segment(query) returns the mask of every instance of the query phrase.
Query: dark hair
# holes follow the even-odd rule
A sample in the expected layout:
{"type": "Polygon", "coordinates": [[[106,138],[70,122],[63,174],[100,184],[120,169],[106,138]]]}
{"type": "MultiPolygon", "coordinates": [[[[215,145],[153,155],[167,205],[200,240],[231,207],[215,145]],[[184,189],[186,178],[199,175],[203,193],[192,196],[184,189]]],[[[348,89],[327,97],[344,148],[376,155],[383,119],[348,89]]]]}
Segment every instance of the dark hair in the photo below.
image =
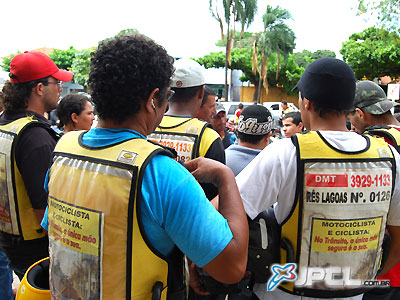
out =
{"type": "Polygon", "coordinates": [[[290,112],[286,114],[282,117],[282,120],[289,119],[287,118],[291,118],[293,119],[292,123],[296,124],[294,125],[299,125],[300,122],[302,122],[301,115],[301,113],[299,112],[290,112]]]}
{"type": "MultiPolygon", "coordinates": [[[[328,114],[335,114],[337,115],[346,114],[346,115],[352,112],[354,109],[333,108],[322,107],[319,103],[314,102],[309,99],[307,99],[313,103],[314,111],[319,114],[319,115],[321,118],[328,114]]],[[[305,97],[300,93],[301,98],[303,101],[305,97]]]]}
{"type": "Polygon", "coordinates": [[[175,93],[170,102],[173,103],[188,102],[186,101],[190,100],[196,96],[196,95],[200,90],[203,86],[204,85],[200,85],[200,86],[189,87],[185,88],[171,88],[173,89],[175,93]]]}
{"type": "Polygon", "coordinates": [[[92,53],[91,64],[91,69],[89,77],[89,85],[92,91],[92,98],[100,119],[109,119],[120,124],[140,111],[142,101],[146,101],[150,94],[155,88],[161,89],[156,97],[159,106],[162,106],[170,83],[170,79],[174,71],[173,64],[173,58],[169,56],[164,48],[143,35],[138,34],[136,35],[129,35],[119,36],[111,40],[101,42],[96,52],[92,53]]]}
{"type": "Polygon", "coordinates": [[[206,85],[205,87],[204,94],[201,105],[202,108],[204,106],[208,99],[208,96],[216,96],[216,92],[210,87],[206,85]]]}
{"type": "Polygon", "coordinates": [[[48,80],[49,76],[43,78],[27,82],[19,83],[12,83],[8,81],[4,84],[2,91],[0,93],[0,100],[3,106],[4,110],[17,110],[26,109],[28,105],[28,101],[31,95],[33,89],[39,82],[46,86],[48,85],[48,80]]]}
{"type": "Polygon", "coordinates": [[[265,137],[268,133],[264,135],[253,135],[247,134],[240,132],[237,131],[236,133],[238,137],[241,142],[245,142],[253,144],[257,144],[261,139],[265,137]]]}
{"type": "Polygon", "coordinates": [[[72,113],[77,113],[75,114],[80,115],[85,108],[86,103],[91,102],[89,98],[84,95],[80,94],[68,94],[62,98],[57,107],[57,111],[56,112],[58,117],[60,121],[58,127],[61,128],[68,124],[73,122],[71,117],[72,113]]]}
{"type": "Polygon", "coordinates": [[[241,103],[239,103],[238,108],[241,109],[245,106],[241,103]]]}
{"type": "Polygon", "coordinates": [[[282,100],[281,103],[285,105],[287,105],[287,101],[286,100],[282,100]]]}

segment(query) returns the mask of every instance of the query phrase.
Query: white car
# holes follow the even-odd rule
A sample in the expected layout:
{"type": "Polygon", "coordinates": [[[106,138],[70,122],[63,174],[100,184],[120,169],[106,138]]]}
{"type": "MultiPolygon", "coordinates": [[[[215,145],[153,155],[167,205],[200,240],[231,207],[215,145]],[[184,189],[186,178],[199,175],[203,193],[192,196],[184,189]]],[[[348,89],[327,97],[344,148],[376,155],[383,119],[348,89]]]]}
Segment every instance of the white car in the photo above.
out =
{"type": "MultiPolygon", "coordinates": [[[[274,119],[280,119],[282,111],[281,108],[281,102],[264,102],[263,104],[271,113],[273,115],[274,119]]],[[[295,112],[300,110],[292,103],[288,102],[288,106],[290,110],[290,112],[295,112]]]]}
{"type": "Polygon", "coordinates": [[[238,108],[239,104],[242,103],[244,107],[251,105],[253,105],[253,103],[251,102],[242,102],[224,101],[219,101],[218,103],[222,104],[224,106],[226,114],[226,115],[228,121],[230,117],[234,116],[235,113],[238,108]]]}

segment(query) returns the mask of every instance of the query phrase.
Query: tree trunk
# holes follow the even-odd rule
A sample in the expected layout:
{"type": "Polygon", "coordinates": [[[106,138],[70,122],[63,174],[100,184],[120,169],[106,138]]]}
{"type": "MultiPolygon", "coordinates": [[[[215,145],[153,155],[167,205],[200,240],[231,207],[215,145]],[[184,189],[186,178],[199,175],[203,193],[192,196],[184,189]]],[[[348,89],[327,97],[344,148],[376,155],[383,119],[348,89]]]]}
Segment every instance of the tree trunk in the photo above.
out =
{"type": "Polygon", "coordinates": [[[262,69],[263,69],[261,65],[259,76],[259,80],[257,90],[257,103],[260,103],[261,94],[262,78],[262,69]]]}
{"type": "Polygon", "coordinates": [[[255,86],[255,87],[253,95],[253,100],[251,101],[258,103],[258,88],[259,84],[257,80],[254,84],[255,86]]]}
{"type": "Polygon", "coordinates": [[[276,81],[278,82],[279,73],[280,65],[280,52],[278,52],[277,62],[276,77],[276,81]]]}
{"type": "Polygon", "coordinates": [[[228,81],[228,55],[229,51],[230,43],[229,21],[228,24],[227,28],[228,28],[227,34],[226,47],[225,64],[225,101],[229,101],[228,81]]]}

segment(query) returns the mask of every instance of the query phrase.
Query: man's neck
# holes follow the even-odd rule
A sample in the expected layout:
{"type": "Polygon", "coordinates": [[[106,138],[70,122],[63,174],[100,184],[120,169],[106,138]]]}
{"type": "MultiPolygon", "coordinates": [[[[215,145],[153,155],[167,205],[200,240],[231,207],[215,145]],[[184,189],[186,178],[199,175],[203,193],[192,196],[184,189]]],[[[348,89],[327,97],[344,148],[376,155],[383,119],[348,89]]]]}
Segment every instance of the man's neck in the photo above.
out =
{"type": "Polygon", "coordinates": [[[170,103],[169,105],[169,109],[166,114],[167,115],[186,116],[190,116],[194,117],[198,111],[200,107],[194,102],[196,101],[188,100],[188,102],[182,103],[183,102],[175,103],[170,103]]]}
{"type": "Polygon", "coordinates": [[[128,120],[122,123],[118,123],[112,120],[99,120],[98,125],[97,123],[97,128],[101,128],[120,129],[129,129],[134,130],[142,134],[142,135],[147,136],[148,134],[145,124],[142,124],[142,122],[133,122],[131,117],[128,120]]]}
{"type": "Polygon", "coordinates": [[[383,125],[391,125],[400,126],[400,122],[392,115],[390,114],[388,115],[383,115],[372,118],[371,117],[371,122],[370,126],[383,125]]]}
{"type": "Polygon", "coordinates": [[[261,142],[261,140],[259,143],[255,144],[250,143],[242,141],[239,139],[238,145],[244,147],[253,149],[258,150],[263,150],[266,146],[266,144],[261,142]]]}
{"type": "Polygon", "coordinates": [[[43,116],[46,110],[45,109],[43,106],[44,105],[40,105],[37,103],[29,103],[28,101],[28,105],[26,109],[27,110],[34,112],[43,116]]]}
{"type": "Polygon", "coordinates": [[[346,126],[346,116],[344,113],[340,114],[330,113],[332,114],[326,114],[322,117],[318,116],[320,115],[316,113],[314,113],[310,120],[310,127],[309,129],[314,131],[318,130],[337,131],[348,131],[348,130],[346,126]]]}

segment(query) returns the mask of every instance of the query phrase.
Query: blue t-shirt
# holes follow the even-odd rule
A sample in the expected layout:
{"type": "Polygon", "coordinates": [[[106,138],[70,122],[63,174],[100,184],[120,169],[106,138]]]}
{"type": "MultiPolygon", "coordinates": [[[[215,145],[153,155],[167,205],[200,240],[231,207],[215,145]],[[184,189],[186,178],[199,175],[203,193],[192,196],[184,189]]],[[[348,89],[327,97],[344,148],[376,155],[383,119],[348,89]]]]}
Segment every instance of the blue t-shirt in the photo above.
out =
{"type": "Polygon", "coordinates": [[[261,151],[261,150],[249,148],[247,147],[236,145],[232,145],[225,149],[226,160],[226,164],[233,172],[236,177],[261,151]]]}
{"type": "MultiPolygon", "coordinates": [[[[152,246],[165,256],[171,253],[175,245],[197,265],[202,267],[210,262],[226,247],[233,237],[227,222],[215,209],[207,199],[202,189],[195,179],[184,167],[174,160],[164,155],[156,155],[149,163],[145,169],[142,186],[142,200],[141,211],[144,230],[152,246]]],[[[134,130],[120,129],[95,129],[89,130],[83,137],[83,143],[92,147],[101,147],[134,138],[146,138],[134,130]]],[[[43,221],[47,222],[47,210],[43,221]]]]}

